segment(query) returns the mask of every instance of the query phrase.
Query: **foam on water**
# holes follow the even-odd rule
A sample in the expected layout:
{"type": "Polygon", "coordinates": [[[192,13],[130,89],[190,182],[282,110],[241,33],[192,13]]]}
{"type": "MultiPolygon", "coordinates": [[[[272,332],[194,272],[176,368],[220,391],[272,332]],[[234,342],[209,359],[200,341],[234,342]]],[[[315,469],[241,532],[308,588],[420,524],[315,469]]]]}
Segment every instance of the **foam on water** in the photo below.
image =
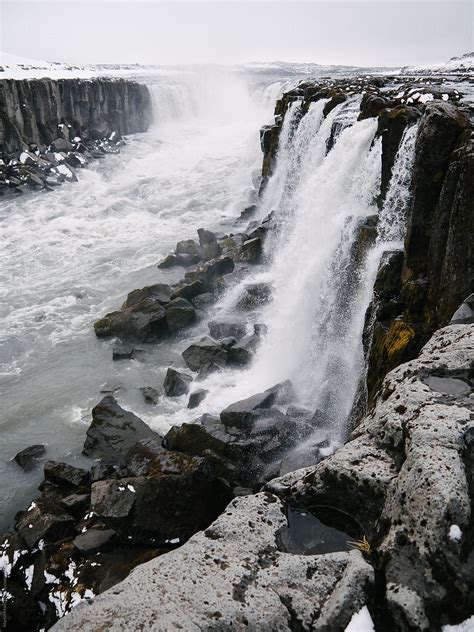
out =
{"type": "MultiPolygon", "coordinates": [[[[3,320],[0,335],[0,390],[2,397],[0,436],[1,515],[8,519],[21,502],[16,488],[20,486],[25,497],[31,496],[40,474],[26,476],[9,460],[19,450],[33,443],[47,443],[47,457],[60,459],[80,453],[91,407],[100,400],[102,383],[127,386],[119,394],[124,404],[147,416],[139,389],[140,385],[161,386],[163,366],[179,357],[177,348],[166,344],[154,350],[153,362],[111,363],[111,342],[96,341],[91,324],[106,312],[117,308],[130,290],[158,281],[177,281],[184,270],[158,271],[155,266],[180,238],[196,237],[197,227],[225,227],[249,201],[253,176],[260,167],[259,127],[270,119],[272,109],[247,88],[244,77],[222,72],[217,75],[166,77],[150,86],[157,107],[156,124],[148,133],[131,137],[119,155],[112,155],[78,173],[79,183],[64,185],[50,193],[25,196],[1,203],[0,302],[3,320]]],[[[161,426],[160,418],[150,420],[157,428],[161,426]]]]}

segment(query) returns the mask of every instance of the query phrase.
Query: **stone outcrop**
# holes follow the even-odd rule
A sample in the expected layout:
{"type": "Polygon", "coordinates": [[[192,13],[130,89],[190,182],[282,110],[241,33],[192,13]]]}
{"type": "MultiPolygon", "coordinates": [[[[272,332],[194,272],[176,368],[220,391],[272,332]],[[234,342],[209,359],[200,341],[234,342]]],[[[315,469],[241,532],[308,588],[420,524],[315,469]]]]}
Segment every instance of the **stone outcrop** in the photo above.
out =
{"type": "Polygon", "coordinates": [[[332,631],[343,630],[365,603],[374,581],[373,571],[358,551],[333,553],[318,557],[289,554],[278,549],[278,533],[286,524],[283,505],[275,495],[264,493],[233,500],[223,515],[208,529],[194,537],[180,549],[140,567],[124,582],[96,600],[91,606],[78,606],[70,615],[55,626],[54,630],[136,630],[145,629],[163,632],[178,628],[189,631],[220,630],[258,630],[264,632],[304,630],[332,631]]]}
{"type": "Polygon", "coordinates": [[[146,86],[130,80],[94,79],[90,80],[70,79],[55,80],[46,78],[29,80],[0,79],[0,154],[4,157],[12,157],[32,143],[39,145],[48,145],[58,138],[58,125],[65,125],[68,129],[68,142],[78,135],[85,140],[105,137],[114,131],[120,135],[123,135],[146,131],[151,120],[151,105],[149,92],[146,86]]]}
{"type": "Polygon", "coordinates": [[[132,81],[104,79],[83,80],[73,79],[0,80],[0,196],[13,197],[33,191],[47,191],[66,182],[77,182],[76,170],[87,166],[93,161],[119,152],[119,147],[124,144],[123,135],[146,131],[152,118],[150,95],[146,86],[132,81]]]}
{"type": "Polygon", "coordinates": [[[471,363],[474,350],[474,325],[452,325],[436,333],[417,359],[395,369],[387,376],[375,408],[350,436],[347,444],[317,465],[271,480],[263,493],[236,498],[213,524],[177,550],[139,567],[123,582],[88,605],[81,605],[55,626],[54,630],[136,630],[144,628],[160,631],[180,627],[190,630],[256,629],[261,630],[344,630],[355,613],[367,606],[378,630],[411,631],[439,629],[441,625],[460,621],[469,617],[474,579],[472,567],[472,452],[473,440],[471,363]],[[343,538],[329,553],[304,549],[308,535],[288,549],[285,534],[292,507],[319,520],[311,533],[321,547],[327,527],[360,534],[354,551],[343,538]]]}

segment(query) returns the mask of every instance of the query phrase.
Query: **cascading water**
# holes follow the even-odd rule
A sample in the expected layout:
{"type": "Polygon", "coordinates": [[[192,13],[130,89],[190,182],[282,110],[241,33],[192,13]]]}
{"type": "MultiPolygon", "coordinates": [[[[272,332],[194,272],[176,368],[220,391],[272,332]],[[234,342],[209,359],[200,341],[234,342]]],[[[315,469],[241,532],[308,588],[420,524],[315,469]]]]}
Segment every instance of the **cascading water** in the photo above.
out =
{"type": "MultiPolygon", "coordinates": [[[[276,165],[261,202],[261,217],[274,210],[279,221],[278,233],[267,240],[266,248],[269,265],[257,272],[250,281],[269,283],[273,289],[272,302],[250,318],[267,324],[268,332],[249,370],[237,374],[228,372],[207,378],[210,394],[206,402],[206,410],[218,411],[231,402],[269,387],[286,379],[292,380],[300,403],[314,411],[319,410],[334,446],[343,441],[360,378],[364,370],[362,339],[365,315],[372,297],[372,290],[381,255],[386,248],[400,247],[401,232],[409,199],[410,180],[417,126],[406,130],[400,145],[385,202],[379,216],[379,230],[375,245],[361,255],[356,255],[359,227],[366,217],[378,214],[377,200],[381,176],[381,138],[375,139],[377,124],[375,118],[357,122],[359,102],[355,99],[335,108],[323,119],[324,100],[311,104],[307,114],[301,118],[301,101],[290,103],[282,128],[276,165]],[[332,148],[327,152],[329,140],[332,148]]],[[[232,289],[221,304],[220,316],[232,316],[246,280],[232,289]]],[[[303,450],[318,439],[317,432],[303,450]]]]}

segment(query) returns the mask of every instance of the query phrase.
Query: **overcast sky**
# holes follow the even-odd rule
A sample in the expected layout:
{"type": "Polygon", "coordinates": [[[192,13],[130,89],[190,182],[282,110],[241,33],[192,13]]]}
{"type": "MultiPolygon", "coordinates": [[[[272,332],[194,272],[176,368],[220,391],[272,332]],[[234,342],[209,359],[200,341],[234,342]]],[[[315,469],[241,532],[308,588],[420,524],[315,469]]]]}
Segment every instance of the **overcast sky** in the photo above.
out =
{"type": "Polygon", "coordinates": [[[202,63],[230,63],[277,60],[358,65],[401,65],[439,62],[473,49],[473,4],[471,0],[449,1],[414,0],[332,1],[282,2],[249,0],[204,2],[113,0],[94,2],[83,1],[0,0],[1,35],[0,49],[21,56],[45,60],[79,63],[155,63],[159,64],[202,63]]]}

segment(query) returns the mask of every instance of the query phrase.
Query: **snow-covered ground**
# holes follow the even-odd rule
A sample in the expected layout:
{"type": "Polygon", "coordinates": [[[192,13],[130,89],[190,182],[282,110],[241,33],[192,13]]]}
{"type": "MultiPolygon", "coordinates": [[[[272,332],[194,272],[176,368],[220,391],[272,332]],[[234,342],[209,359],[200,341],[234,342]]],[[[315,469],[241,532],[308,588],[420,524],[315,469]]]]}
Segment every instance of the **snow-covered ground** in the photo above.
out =
{"type": "Polygon", "coordinates": [[[454,74],[461,74],[472,73],[474,70],[474,52],[470,52],[460,57],[454,57],[446,62],[435,64],[409,67],[403,69],[403,73],[418,74],[454,74]]]}

